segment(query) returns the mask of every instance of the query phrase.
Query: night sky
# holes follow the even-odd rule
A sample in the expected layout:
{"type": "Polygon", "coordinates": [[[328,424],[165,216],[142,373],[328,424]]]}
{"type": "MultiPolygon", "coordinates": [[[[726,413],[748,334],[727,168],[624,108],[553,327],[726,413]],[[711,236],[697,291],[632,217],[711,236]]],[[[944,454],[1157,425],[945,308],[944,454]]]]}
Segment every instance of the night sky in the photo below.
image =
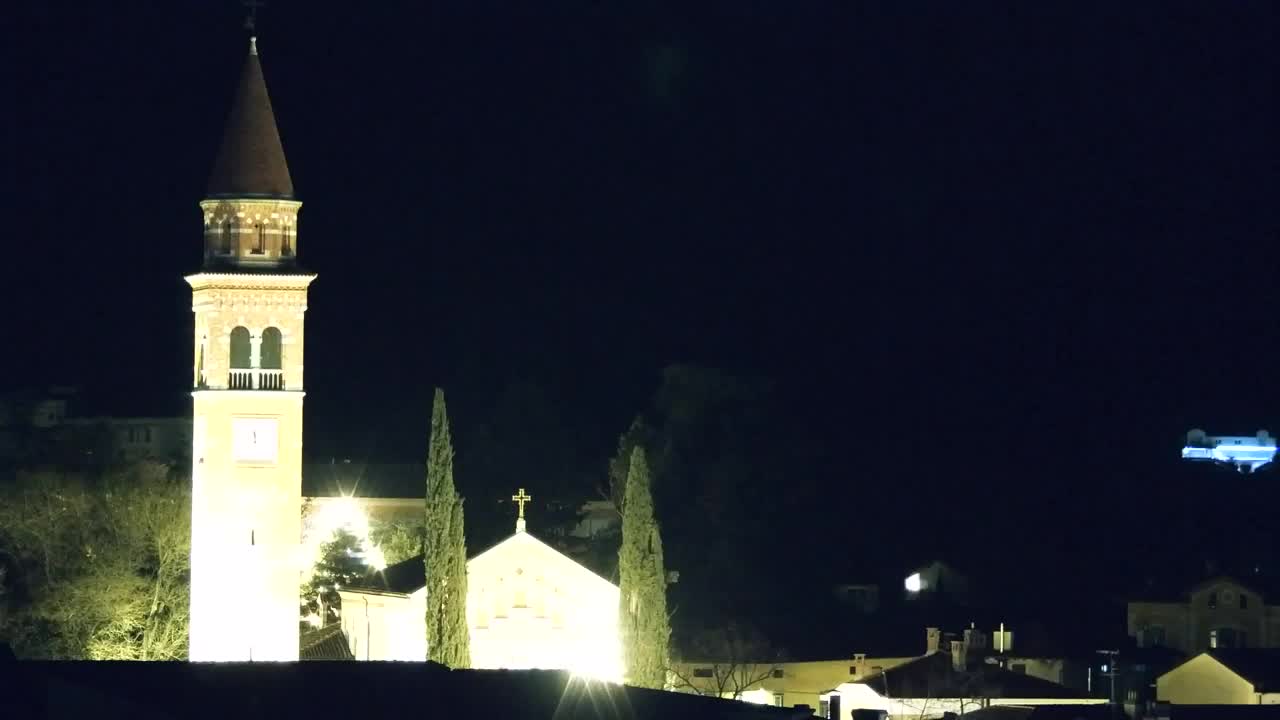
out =
{"type": "MultiPolygon", "coordinates": [[[[1179,444],[1189,427],[1238,434],[1280,429],[1280,325],[1277,321],[1277,14],[1275,3],[762,3],[370,3],[343,7],[273,0],[258,19],[261,59],[302,210],[299,261],[316,272],[307,317],[307,453],[387,462],[425,458],[431,387],[444,386],[460,428],[477,419],[515,379],[546,387],[582,455],[605,460],[630,419],[650,401],[664,365],[681,361],[774,379],[790,426],[805,437],[807,459],[778,489],[821,499],[805,517],[768,517],[786,538],[800,525],[824,527],[838,556],[849,536],[926,551],[952,544],[959,523],[981,548],[970,555],[1026,566],[1059,557],[1083,567],[1112,548],[1140,549],[1177,530],[1159,498],[1172,494],[1210,514],[1235,515],[1238,499],[1276,480],[1178,463],[1179,444]],[[1184,488],[1213,488],[1207,500],[1184,488]]],[[[246,50],[242,8],[230,3],[49,3],[13,24],[6,162],[11,188],[0,283],[9,324],[2,376],[9,387],[59,381],[109,393],[124,412],[181,412],[191,372],[190,292],[182,277],[201,263],[199,206],[246,50]]]]}

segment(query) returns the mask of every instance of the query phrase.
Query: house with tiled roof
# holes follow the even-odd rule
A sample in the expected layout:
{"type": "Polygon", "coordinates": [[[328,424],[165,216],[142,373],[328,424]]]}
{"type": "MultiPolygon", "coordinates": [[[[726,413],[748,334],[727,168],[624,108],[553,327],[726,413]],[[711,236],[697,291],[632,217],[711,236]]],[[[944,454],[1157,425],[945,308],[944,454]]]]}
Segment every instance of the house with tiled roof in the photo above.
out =
{"type": "Polygon", "coordinates": [[[1104,703],[1103,699],[1089,697],[1077,690],[1027,674],[1008,670],[967,653],[964,641],[952,641],[948,652],[940,650],[853,682],[845,683],[822,695],[821,702],[831,720],[852,720],[854,710],[878,710],[887,712],[889,720],[897,718],[942,718],[946,712],[959,714],[985,707],[1004,705],[1031,707],[1041,705],[1094,705],[1104,703]]]}
{"type": "Polygon", "coordinates": [[[1207,704],[1238,705],[1280,705],[1280,649],[1214,649],[1194,656],[1157,678],[1157,700],[1178,705],[1207,704]]]}

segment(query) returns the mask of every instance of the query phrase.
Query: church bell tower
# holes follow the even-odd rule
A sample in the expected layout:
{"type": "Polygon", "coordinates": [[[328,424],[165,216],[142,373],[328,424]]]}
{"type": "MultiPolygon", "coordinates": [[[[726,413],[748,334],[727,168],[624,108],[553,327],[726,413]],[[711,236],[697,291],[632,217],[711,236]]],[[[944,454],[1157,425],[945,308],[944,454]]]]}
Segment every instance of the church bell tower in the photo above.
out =
{"type": "Polygon", "coordinates": [[[297,267],[299,203],[296,199],[259,60],[256,38],[252,39],[205,198],[200,204],[203,221],[203,267],[186,278],[193,291],[194,333],[190,644],[191,661],[296,661],[298,657],[304,320],[308,286],[316,276],[297,267]]]}

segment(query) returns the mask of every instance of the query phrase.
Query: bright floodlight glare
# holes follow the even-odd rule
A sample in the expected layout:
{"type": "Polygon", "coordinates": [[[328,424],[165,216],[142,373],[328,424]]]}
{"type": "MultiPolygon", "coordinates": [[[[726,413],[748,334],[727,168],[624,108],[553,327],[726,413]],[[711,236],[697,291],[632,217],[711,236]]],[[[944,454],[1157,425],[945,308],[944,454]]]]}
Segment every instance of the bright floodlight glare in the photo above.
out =
{"type": "Polygon", "coordinates": [[[904,583],[907,591],[912,592],[920,592],[922,585],[922,580],[919,573],[914,573],[906,578],[904,583]]]}
{"type": "Polygon", "coordinates": [[[320,558],[320,550],[322,545],[332,539],[334,532],[341,528],[350,532],[359,539],[362,551],[358,554],[368,565],[376,570],[384,570],[386,563],[382,551],[370,539],[370,523],[358,500],[348,495],[322,503],[312,517],[308,518],[307,540],[304,552],[308,559],[304,567],[305,574],[309,577],[314,565],[320,558]]]}

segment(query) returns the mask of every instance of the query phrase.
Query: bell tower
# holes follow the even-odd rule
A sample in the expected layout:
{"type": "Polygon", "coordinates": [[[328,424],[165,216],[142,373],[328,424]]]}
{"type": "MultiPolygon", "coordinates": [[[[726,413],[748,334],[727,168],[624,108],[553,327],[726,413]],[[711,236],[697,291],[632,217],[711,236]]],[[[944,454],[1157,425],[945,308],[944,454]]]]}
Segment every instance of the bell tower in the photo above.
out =
{"type": "Polygon", "coordinates": [[[194,335],[190,644],[191,661],[294,661],[298,659],[304,317],[308,286],[316,276],[297,267],[299,202],[296,198],[259,60],[256,37],[250,37],[249,50],[201,211],[203,218],[203,268],[186,278],[193,291],[194,335]]]}

